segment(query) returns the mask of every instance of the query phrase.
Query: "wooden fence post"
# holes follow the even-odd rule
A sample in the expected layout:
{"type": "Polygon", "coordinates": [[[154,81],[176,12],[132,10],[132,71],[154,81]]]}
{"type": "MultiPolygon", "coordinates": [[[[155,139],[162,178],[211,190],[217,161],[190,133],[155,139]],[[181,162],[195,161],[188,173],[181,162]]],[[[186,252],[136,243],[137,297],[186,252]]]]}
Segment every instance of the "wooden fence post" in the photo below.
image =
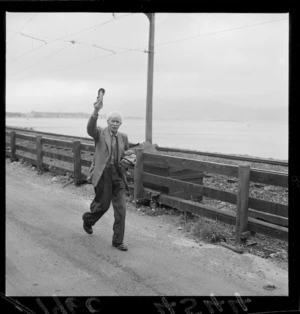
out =
{"type": "Polygon", "coordinates": [[[240,245],[241,239],[241,234],[247,230],[248,216],[249,193],[250,181],[250,167],[249,163],[244,165],[240,165],[238,171],[238,185],[237,200],[236,223],[236,235],[235,239],[236,245],[240,245]]]}
{"type": "Polygon", "coordinates": [[[74,184],[77,185],[81,180],[81,142],[79,141],[73,141],[73,157],[74,175],[74,184]]]}
{"type": "Polygon", "coordinates": [[[142,148],[138,148],[137,150],[136,148],[136,163],[134,171],[134,200],[137,207],[137,202],[139,198],[142,198],[143,192],[143,150],[142,148]]]}
{"type": "Polygon", "coordinates": [[[37,168],[38,170],[42,170],[43,160],[43,154],[42,147],[43,143],[42,142],[42,136],[36,136],[36,150],[37,160],[36,158],[37,162],[37,168]]]}
{"type": "Polygon", "coordinates": [[[16,160],[15,151],[16,153],[16,146],[15,148],[16,142],[16,135],[15,131],[11,131],[10,134],[10,142],[11,158],[11,162],[15,160],[16,160]]]}

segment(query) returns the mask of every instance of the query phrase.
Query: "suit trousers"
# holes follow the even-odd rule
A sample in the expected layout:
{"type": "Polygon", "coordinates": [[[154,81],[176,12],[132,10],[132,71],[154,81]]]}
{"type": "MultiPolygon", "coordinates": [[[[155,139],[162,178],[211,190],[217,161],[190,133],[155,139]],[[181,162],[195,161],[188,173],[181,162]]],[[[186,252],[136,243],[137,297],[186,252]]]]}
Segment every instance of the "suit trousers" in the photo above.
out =
{"type": "Polygon", "coordinates": [[[90,212],[86,212],[83,216],[83,220],[88,224],[92,226],[104,215],[109,208],[112,201],[114,213],[113,235],[112,244],[119,244],[123,243],[125,228],[126,204],[126,194],[124,181],[122,179],[118,174],[116,166],[112,164],[108,164],[104,170],[102,175],[96,187],[94,188],[95,192],[95,196],[90,206],[90,212]]]}

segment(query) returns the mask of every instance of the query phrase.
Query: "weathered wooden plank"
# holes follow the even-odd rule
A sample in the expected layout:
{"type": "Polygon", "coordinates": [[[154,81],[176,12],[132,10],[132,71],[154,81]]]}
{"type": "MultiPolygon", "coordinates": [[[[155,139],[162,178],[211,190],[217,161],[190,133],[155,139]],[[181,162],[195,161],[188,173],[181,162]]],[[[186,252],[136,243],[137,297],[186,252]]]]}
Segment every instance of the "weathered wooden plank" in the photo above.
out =
{"type": "Polygon", "coordinates": [[[74,175],[74,183],[77,184],[80,182],[81,182],[81,145],[80,141],[73,141],[73,157],[74,175]]]}
{"type": "Polygon", "coordinates": [[[203,174],[199,173],[192,173],[188,174],[173,174],[170,176],[174,179],[181,180],[188,180],[201,179],[203,178],[203,174]]]}
{"type": "MultiPolygon", "coordinates": [[[[23,133],[24,134],[37,134],[43,136],[41,137],[46,137],[54,139],[61,139],[59,140],[69,139],[70,141],[77,140],[81,141],[82,143],[87,144],[92,143],[89,145],[94,145],[94,140],[91,138],[85,137],[81,137],[69,135],[65,135],[54,133],[44,132],[33,130],[26,129],[20,128],[6,126],[6,132],[14,131],[23,133]]],[[[129,147],[133,147],[139,145],[139,143],[133,143],[129,142],[129,147]]]]}
{"type": "Polygon", "coordinates": [[[187,182],[178,180],[173,178],[165,177],[155,175],[144,172],[144,178],[145,184],[147,182],[161,186],[171,187],[178,189],[182,192],[182,191],[193,194],[197,192],[197,195],[202,195],[210,198],[219,200],[223,202],[227,202],[232,204],[236,204],[237,200],[236,194],[229,192],[207,187],[196,183],[187,182]]]}
{"type": "Polygon", "coordinates": [[[85,144],[81,143],[81,149],[82,151],[95,152],[95,145],[89,144],[85,144]]]}
{"type": "Polygon", "coordinates": [[[31,147],[27,147],[22,145],[15,145],[15,149],[17,150],[21,150],[21,151],[30,153],[36,155],[36,149],[31,147]]]}
{"type": "Polygon", "coordinates": [[[203,188],[203,186],[201,185],[196,184],[178,180],[167,177],[160,176],[144,172],[143,177],[143,181],[151,183],[178,189],[178,190],[186,192],[191,193],[191,195],[195,193],[200,194],[202,194],[203,188]]]}
{"type": "Polygon", "coordinates": [[[181,196],[184,191],[174,191],[176,192],[172,192],[170,193],[169,191],[168,195],[182,198],[182,196],[181,196]]]}
{"type": "Polygon", "coordinates": [[[240,165],[238,171],[239,176],[238,177],[238,186],[237,197],[236,220],[236,238],[235,240],[236,244],[240,244],[241,240],[241,233],[247,231],[248,215],[249,192],[250,182],[250,165],[240,165]]]}
{"type": "Polygon", "coordinates": [[[43,137],[43,143],[55,146],[67,148],[73,148],[73,142],[68,140],[50,139],[52,138],[43,137]]]}
{"type": "Polygon", "coordinates": [[[134,199],[136,205],[138,200],[138,199],[142,198],[143,192],[143,168],[144,154],[143,149],[139,148],[137,149],[136,150],[136,163],[134,171],[134,199]]]}
{"type": "Polygon", "coordinates": [[[43,156],[46,157],[59,160],[67,162],[73,163],[73,157],[64,155],[63,154],[46,151],[43,151],[43,156]]]}
{"type": "Polygon", "coordinates": [[[16,138],[30,141],[31,142],[35,142],[36,140],[36,136],[32,135],[23,134],[19,133],[16,133],[16,138]]]}
{"type": "Polygon", "coordinates": [[[10,154],[11,156],[10,157],[12,162],[16,157],[16,134],[13,130],[11,133],[10,131],[10,150],[11,154],[10,154]]]}
{"type": "Polygon", "coordinates": [[[92,161],[87,160],[83,159],[81,159],[81,165],[86,167],[90,167],[92,162],[92,161]]]}
{"type": "MultiPolygon", "coordinates": [[[[249,198],[249,207],[258,210],[271,213],[272,214],[287,217],[288,208],[287,206],[262,200],[251,198],[249,198]]],[[[229,203],[233,204],[237,204],[237,198],[236,194],[230,192],[203,186],[203,196],[229,203]]],[[[146,173],[143,180],[149,182],[158,184],[168,186],[168,178],[164,178],[159,176],[153,178],[153,180],[144,180],[147,176],[146,173]]],[[[182,188],[181,184],[175,187],[182,188]]]]}
{"type": "Polygon", "coordinates": [[[263,183],[265,184],[278,186],[283,187],[288,187],[288,175],[287,173],[271,171],[261,170],[253,168],[252,167],[250,174],[250,181],[255,182],[263,183]]]}
{"type": "Polygon", "coordinates": [[[158,175],[163,175],[168,176],[169,174],[168,167],[164,166],[166,165],[157,164],[153,164],[144,162],[143,169],[144,172],[150,173],[158,175]]]}
{"type": "MultiPolygon", "coordinates": [[[[184,211],[188,211],[194,214],[204,216],[213,219],[217,219],[226,223],[234,225],[236,223],[235,212],[217,210],[205,205],[190,201],[163,194],[158,195],[158,202],[165,205],[184,211]]],[[[288,240],[288,228],[279,226],[250,217],[248,219],[248,230],[251,231],[271,236],[279,239],[288,240]]],[[[145,188],[143,194],[145,199],[151,199],[147,192],[149,189],[145,188]]]]}
{"type": "Polygon", "coordinates": [[[265,159],[253,157],[249,157],[234,155],[230,155],[215,153],[203,152],[194,150],[165,147],[159,147],[155,148],[159,151],[164,152],[176,152],[189,154],[207,156],[226,159],[243,161],[260,163],[267,164],[278,165],[288,167],[288,162],[279,160],[271,159],[265,159]]]}
{"type": "Polygon", "coordinates": [[[267,235],[275,238],[282,239],[287,241],[288,239],[288,228],[280,226],[275,225],[267,222],[261,221],[257,219],[250,217],[248,219],[248,230],[251,231],[267,235]]]}
{"type": "Polygon", "coordinates": [[[238,176],[238,168],[237,166],[222,164],[221,163],[207,162],[196,160],[185,158],[169,156],[168,155],[156,154],[144,153],[145,157],[144,157],[147,162],[152,162],[161,161],[166,167],[170,166],[181,169],[192,169],[197,171],[201,171],[211,173],[236,177],[238,176]]]}
{"type": "Polygon", "coordinates": [[[270,223],[286,227],[288,227],[288,218],[282,217],[279,216],[253,210],[250,209],[249,212],[249,216],[263,220],[270,223]]]}
{"type": "Polygon", "coordinates": [[[43,160],[43,156],[42,145],[43,145],[42,141],[42,137],[40,136],[36,136],[36,147],[37,163],[37,167],[38,169],[42,169],[43,160]]]}
{"type": "MultiPolygon", "coordinates": [[[[203,204],[194,202],[189,200],[184,200],[180,198],[163,194],[158,195],[158,202],[171,207],[178,209],[182,211],[187,211],[193,213],[197,215],[204,216],[208,218],[215,219],[232,224],[235,224],[235,213],[231,211],[227,210],[219,210],[203,204]]],[[[145,188],[143,194],[146,199],[150,199],[149,195],[150,189],[145,188]]]]}
{"type": "Polygon", "coordinates": [[[36,166],[36,160],[37,159],[26,156],[22,155],[23,154],[16,153],[15,156],[19,159],[23,159],[28,162],[31,163],[31,164],[36,166]]]}
{"type": "Polygon", "coordinates": [[[226,191],[216,189],[204,186],[203,189],[203,196],[214,199],[233,204],[236,204],[237,202],[237,195],[233,193],[226,191]]]}
{"type": "Polygon", "coordinates": [[[44,136],[54,138],[67,138],[71,140],[71,141],[75,139],[78,140],[87,142],[91,142],[95,141],[91,138],[74,136],[69,135],[65,135],[54,133],[44,132],[33,130],[26,129],[14,127],[11,127],[7,126],[6,129],[8,130],[12,130],[18,132],[30,134],[39,134],[42,136],[44,136]]]}
{"type": "Polygon", "coordinates": [[[155,190],[161,193],[170,194],[171,194],[169,188],[165,186],[156,184],[153,184],[146,181],[143,181],[143,186],[150,189],[155,190]]]}
{"type": "Polygon", "coordinates": [[[271,214],[284,217],[288,217],[288,206],[286,205],[276,203],[264,200],[254,198],[250,197],[249,200],[249,208],[262,212],[270,213],[271,214]]]}

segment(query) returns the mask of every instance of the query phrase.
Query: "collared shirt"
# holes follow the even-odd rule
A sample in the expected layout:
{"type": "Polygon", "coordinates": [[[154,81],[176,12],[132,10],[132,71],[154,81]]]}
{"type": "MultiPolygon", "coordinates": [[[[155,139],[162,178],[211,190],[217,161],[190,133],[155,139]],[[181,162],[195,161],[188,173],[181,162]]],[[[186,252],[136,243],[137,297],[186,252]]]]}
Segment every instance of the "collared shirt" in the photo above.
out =
{"type": "Polygon", "coordinates": [[[111,149],[110,164],[116,164],[117,162],[118,156],[117,137],[118,133],[113,134],[115,133],[110,132],[111,136],[111,149]]]}

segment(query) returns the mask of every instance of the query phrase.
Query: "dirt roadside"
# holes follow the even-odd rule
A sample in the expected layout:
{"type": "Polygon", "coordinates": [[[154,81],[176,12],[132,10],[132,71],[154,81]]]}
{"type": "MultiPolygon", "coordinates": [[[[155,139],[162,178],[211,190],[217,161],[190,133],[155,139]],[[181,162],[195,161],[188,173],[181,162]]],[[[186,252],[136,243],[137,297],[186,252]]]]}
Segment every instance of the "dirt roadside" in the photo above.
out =
{"type": "Polygon", "coordinates": [[[6,196],[7,200],[6,215],[6,272],[7,294],[12,295],[208,295],[212,292],[217,295],[233,295],[236,291],[242,295],[288,295],[288,277],[287,270],[281,260],[264,258],[247,253],[237,254],[225,248],[200,241],[192,237],[180,224],[179,215],[166,214],[148,214],[149,208],[137,209],[128,201],[126,242],[129,246],[129,251],[125,253],[113,249],[110,244],[112,232],[113,213],[111,209],[96,226],[93,236],[89,236],[82,231],[81,218],[82,213],[87,210],[93,194],[93,187],[88,184],[77,187],[69,183],[69,178],[56,176],[48,172],[38,173],[34,167],[11,162],[6,159],[6,196]],[[21,194],[15,192],[15,187],[21,194]]]}

